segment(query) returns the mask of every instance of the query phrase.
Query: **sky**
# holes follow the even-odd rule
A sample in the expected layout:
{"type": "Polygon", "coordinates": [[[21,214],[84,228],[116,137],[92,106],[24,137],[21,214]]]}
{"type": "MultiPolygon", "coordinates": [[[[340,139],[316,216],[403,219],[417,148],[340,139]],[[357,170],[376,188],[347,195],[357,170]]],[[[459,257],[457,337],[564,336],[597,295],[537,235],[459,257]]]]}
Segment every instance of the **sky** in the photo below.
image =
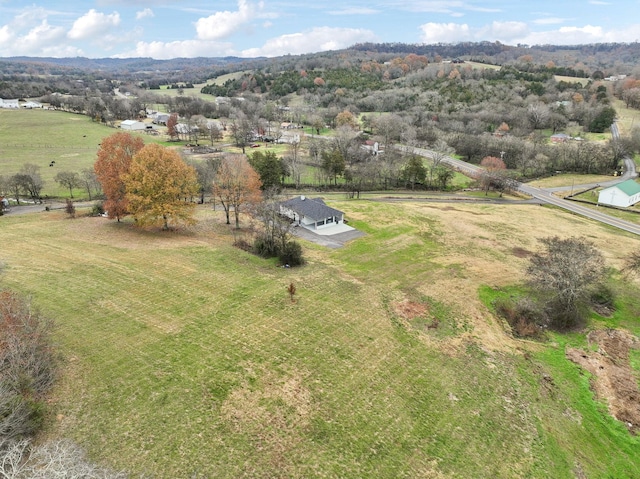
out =
{"type": "Polygon", "coordinates": [[[160,0],[88,0],[40,1],[0,0],[0,56],[117,58],[146,57],[165,59],[184,57],[217,57],[230,56],[247,57],[293,55],[346,48],[358,42],[455,43],[466,41],[498,41],[505,44],[576,44],[610,42],[632,42],[640,40],[640,0],[543,0],[525,1],[503,0],[231,0],[190,0],[182,1],[160,0]]]}

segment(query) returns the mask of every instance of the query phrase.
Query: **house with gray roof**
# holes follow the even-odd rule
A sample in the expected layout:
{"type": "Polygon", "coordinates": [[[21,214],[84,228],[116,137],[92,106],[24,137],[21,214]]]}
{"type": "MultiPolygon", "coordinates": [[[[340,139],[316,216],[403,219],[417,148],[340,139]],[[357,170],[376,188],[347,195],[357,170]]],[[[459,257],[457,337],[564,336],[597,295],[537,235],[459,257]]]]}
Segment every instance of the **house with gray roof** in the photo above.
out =
{"type": "Polygon", "coordinates": [[[321,198],[311,198],[301,195],[280,203],[280,212],[294,221],[298,225],[312,230],[316,230],[344,223],[344,213],[336,209],[327,206],[321,198]]]}
{"type": "Polygon", "coordinates": [[[620,207],[629,207],[640,201],[640,184],[633,179],[630,179],[625,181],[601,190],[598,197],[598,203],[608,205],[620,207]]]}

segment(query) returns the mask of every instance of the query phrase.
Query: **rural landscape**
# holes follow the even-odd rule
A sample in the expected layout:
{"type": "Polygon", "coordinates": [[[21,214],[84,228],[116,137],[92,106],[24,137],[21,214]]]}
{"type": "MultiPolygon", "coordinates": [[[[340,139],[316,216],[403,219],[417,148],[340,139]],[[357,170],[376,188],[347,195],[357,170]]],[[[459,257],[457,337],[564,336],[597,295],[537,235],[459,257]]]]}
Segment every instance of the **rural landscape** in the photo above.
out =
{"type": "Polygon", "coordinates": [[[481,42],[452,45],[358,44],[345,50],[271,58],[142,59],[0,58],[0,477],[175,478],[640,478],[640,182],[640,73],[638,44],[527,47],[481,42]]]}

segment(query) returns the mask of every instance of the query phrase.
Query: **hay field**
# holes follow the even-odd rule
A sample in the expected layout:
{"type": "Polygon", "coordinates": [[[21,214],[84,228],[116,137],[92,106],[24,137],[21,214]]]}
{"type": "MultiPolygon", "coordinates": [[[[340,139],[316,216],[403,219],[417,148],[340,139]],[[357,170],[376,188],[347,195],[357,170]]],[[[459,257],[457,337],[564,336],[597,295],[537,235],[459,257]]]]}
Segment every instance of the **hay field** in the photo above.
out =
{"type": "MultiPolygon", "coordinates": [[[[94,460],[147,477],[514,478],[573,478],[578,470],[588,478],[640,476],[639,441],[593,400],[587,377],[564,357],[564,343],[585,344],[582,336],[555,337],[548,345],[513,340],[480,298],[483,288],[507,287],[521,282],[526,253],[537,248],[536,238],[551,234],[585,236],[595,242],[613,268],[619,268],[624,255],[638,246],[638,239],[555,209],[533,206],[454,205],[333,200],[330,205],[346,211],[351,224],[367,234],[337,251],[304,242],[307,266],[289,270],[236,249],[219,213],[203,207],[198,210],[199,224],[191,230],[167,233],[139,230],[101,218],[67,219],[62,212],[5,216],[0,223],[0,236],[8,246],[1,254],[3,284],[32,296],[34,303],[59,323],[56,337],[63,359],[63,372],[49,407],[46,436],[72,438],[86,447],[94,460]],[[296,301],[291,303],[286,288],[292,281],[297,287],[296,301]]],[[[638,284],[624,286],[638,296],[638,284]]]]}

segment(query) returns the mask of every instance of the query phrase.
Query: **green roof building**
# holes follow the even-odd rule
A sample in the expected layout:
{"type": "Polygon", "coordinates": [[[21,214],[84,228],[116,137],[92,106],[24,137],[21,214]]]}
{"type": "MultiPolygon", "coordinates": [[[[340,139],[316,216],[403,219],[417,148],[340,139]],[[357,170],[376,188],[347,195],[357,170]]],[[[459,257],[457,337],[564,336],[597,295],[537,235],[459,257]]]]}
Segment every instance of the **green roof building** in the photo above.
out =
{"type": "Polygon", "coordinates": [[[625,181],[604,189],[599,192],[598,203],[603,204],[620,207],[629,207],[640,201],[640,184],[633,179],[630,179],[625,181]]]}

